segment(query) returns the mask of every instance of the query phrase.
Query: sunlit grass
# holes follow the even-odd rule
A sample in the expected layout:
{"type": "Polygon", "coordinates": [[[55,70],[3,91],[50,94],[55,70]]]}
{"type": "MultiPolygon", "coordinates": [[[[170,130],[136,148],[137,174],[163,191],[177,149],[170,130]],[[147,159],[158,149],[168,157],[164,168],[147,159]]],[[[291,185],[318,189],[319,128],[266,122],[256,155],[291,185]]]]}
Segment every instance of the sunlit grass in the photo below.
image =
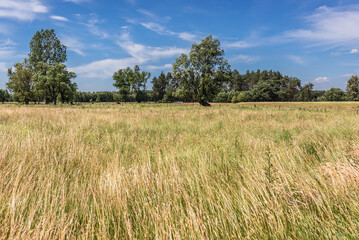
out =
{"type": "Polygon", "coordinates": [[[121,239],[126,238],[151,239],[221,239],[248,238],[263,239],[270,238],[285,239],[356,238],[359,234],[359,103],[247,103],[243,104],[215,104],[210,109],[191,104],[91,104],[55,107],[40,105],[23,106],[16,104],[0,105],[0,239],[94,239],[121,239]]]}

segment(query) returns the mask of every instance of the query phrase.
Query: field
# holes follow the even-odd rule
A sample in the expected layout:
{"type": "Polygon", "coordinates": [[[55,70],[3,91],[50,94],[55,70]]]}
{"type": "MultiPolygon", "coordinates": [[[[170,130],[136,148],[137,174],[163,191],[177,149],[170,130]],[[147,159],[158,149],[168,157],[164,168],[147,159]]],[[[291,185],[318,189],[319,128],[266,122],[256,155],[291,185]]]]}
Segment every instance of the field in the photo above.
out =
{"type": "Polygon", "coordinates": [[[353,239],[359,235],[359,103],[272,103],[216,104],[210,109],[191,104],[103,104],[63,106],[0,104],[0,239],[238,239],[353,239]]]}

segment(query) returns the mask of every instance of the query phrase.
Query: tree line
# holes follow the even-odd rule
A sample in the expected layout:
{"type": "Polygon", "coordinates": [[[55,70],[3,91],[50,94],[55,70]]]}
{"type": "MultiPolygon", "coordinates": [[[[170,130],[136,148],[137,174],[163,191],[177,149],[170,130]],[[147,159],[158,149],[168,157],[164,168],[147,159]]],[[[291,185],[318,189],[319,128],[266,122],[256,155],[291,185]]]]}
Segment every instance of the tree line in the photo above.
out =
{"type": "Polygon", "coordinates": [[[0,90],[0,102],[15,101],[27,104],[30,102],[61,103],[86,102],[197,102],[204,106],[210,106],[209,102],[227,102],[294,101],[359,101],[359,81],[357,75],[353,75],[347,82],[346,93],[337,87],[326,91],[313,91],[314,84],[309,83],[302,86],[301,81],[297,78],[284,75],[278,71],[266,70],[248,71],[242,75],[236,69],[232,70],[224,56],[224,51],[221,47],[219,40],[209,35],[199,43],[193,43],[189,55],[183,54],[176,58],[171,71],[152,78],[152,90],[146,89],[147,83],[151,76],[149,72],[141,71],[139,66],[129,67],[120,69],[113,74],[114,85],[119,91],[83,92],[77,91],[77,84],[71,81],[76,77],[76,74],[67,70],[65,63],[67,61],[66,48],[56,36],[55,31],[53,29],[37,31],[30,42],[30,52],[23,62],[16,64],[8,70],[9,80],[6,85],[8,90],[0,90]]]}

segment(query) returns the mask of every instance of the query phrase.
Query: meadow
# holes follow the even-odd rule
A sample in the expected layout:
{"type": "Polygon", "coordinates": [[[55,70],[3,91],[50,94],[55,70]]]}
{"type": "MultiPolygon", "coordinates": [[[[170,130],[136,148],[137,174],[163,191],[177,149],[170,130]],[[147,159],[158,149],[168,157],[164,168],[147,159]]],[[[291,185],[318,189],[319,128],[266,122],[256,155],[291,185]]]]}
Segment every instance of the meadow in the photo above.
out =
{"type": "Polygon", "coordinates": [[[208,108],[192,104],[100,104],[47,106],[43,105],[0,104],[0,239],[352,239],[359,236],[359,103],[268,103],[216,104],[208,108]]]}

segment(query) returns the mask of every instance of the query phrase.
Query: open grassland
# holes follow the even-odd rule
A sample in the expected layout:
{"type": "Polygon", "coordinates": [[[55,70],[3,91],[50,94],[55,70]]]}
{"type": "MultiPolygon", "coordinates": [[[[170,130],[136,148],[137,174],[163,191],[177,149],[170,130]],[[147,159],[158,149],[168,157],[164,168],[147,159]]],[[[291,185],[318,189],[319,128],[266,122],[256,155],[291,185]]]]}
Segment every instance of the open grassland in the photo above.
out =
{"type": "Polygon", "coordinates": [[[34,105],[27,107],[15,104],[0,106],[0,239],[213,239],[234,239],[238,238],[259,239],[350,239],[359,237],[359,103],[250,103],[246,104],[216,104],[209,109],[190,104],[175,105],[137,104],[114,105],[104,104],[53,107],[34,105]]]}

